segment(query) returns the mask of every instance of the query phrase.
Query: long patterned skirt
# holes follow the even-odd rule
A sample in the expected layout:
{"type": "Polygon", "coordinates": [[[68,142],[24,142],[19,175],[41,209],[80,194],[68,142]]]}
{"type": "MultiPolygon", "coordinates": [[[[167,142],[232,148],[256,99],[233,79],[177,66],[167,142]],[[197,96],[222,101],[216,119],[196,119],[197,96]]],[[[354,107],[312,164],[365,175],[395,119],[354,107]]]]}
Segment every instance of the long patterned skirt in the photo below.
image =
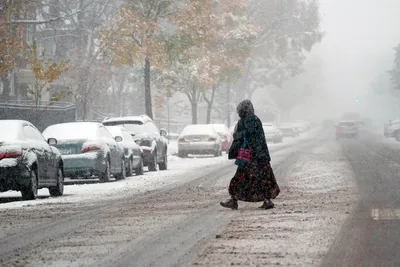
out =
{"type": "Polygon", "coordinates": [[[276,198],[280,194],[280,190],[275,177],[273,171],[269,162],[263,163],[253,163],[249,166],[238,166],[235,176],[231,180],[229,188],[229,193],[232,198],[243,201],[250,202],[258,202],[263,201],[267,199],[272,199],[276,198]]]}

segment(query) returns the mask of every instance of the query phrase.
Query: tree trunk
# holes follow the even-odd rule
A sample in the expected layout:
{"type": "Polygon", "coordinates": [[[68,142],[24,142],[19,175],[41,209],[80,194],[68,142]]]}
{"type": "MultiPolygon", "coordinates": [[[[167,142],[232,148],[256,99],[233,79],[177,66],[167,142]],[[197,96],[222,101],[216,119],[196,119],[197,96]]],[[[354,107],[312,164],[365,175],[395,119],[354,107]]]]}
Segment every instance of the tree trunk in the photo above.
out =
{"type": "Polygon", "coordinates": [[[191,101],[191,106],[192,120],[192,124],[198,124],[198,103],[196,99],[195,101],[191,101]]]}
{"type": "Polygon", "coordinates": [[[231,85],[229,81],[228,81],[226,85],[226,102],[227,100],[226,109],[226,120],[228,128],[231,127],[231,111],[230,107],[231,97],[231,85]]]}
{"type": "Polygon", "coordinates": [[[150,57],[148,56],[146,56],[145,63],[144,73],[144,77],[145,97],[145,109],[146,115],[153,119],[152,104],[151,94],[150,75],[150,68],[151,66],[150,61],[150,57]]]}
{"type": "Polygon", "coordinates": [[[217,85],[215,84],[212,85],[211,97],[209,100],[206,96],[204,92],[203,94],[204,98],[206,101],[208,105],[207,108],[207,117],[206,122],[207,124],[211,124],[211,118],[213,106],[214,102],[215,94],[217,87],[217,85]]]}
{"type": "Polygon", "coordinates": [[[10,81],[7,76],[2,76],[1,79],[3,89],[2,93],[1,98],[2,99],[6,101],[9,100],[10,96],[10,92],[11,90],[10,85],[10,81]]]}

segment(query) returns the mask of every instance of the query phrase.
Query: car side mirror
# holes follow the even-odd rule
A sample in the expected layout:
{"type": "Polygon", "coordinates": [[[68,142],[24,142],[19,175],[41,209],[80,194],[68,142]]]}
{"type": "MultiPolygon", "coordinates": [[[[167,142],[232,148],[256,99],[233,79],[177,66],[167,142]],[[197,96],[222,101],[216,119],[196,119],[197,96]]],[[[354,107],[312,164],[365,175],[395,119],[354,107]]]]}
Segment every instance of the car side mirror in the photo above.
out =
{"type": "Polygon", "coordinates": [[[57,140],[54,138],[49,138],[47,141],[48,144],[52,146],[57,145],[57,140]]]}
{"type": "Polygon", "coordinates": [[[117,136],[114,138],[116,142],[122,142],[123,140],[121,136],[117,136]]]}
{"type": "Polygon", "coordinates": [[[165,129],[161,129],[160,131],[160,135],[164,137],[166,137],[168,134],[166,130],[165,129]]]}

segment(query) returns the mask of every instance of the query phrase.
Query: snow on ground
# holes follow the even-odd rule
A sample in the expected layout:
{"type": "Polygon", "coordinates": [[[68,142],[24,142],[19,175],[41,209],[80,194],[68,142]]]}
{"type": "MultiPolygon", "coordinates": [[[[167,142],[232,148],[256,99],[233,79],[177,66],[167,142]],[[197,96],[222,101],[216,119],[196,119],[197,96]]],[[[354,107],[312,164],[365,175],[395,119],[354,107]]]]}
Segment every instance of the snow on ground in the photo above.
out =
{"type": "MultiPolygon", "coordinates": [[[[114,181],[107,183],[96,183],[86,184],[66,185],[64,188],[64,196],[56,198],[49,197],[48,189],[43,189],[39,190],[39,197],[46,197],[31,201],[18,201],[0,204],[0,209],[16,207],[21,207],[29,205],[36,205],[48,203],[91,201],[102,200],[106,198],[115,198],[151,191],[170,184],[184,182],[186,181],[184,174],[187,172],[201,172],[204,167],[221,164],[228,164],[233,163],[228,161],[226,153],[221,157],[216,158],[210,157],[203,157],[182,159],[171,155],[169,157],[169,162],[168,171],[148,172],[141,176],[133,176],[121,181],[114,181]]],[[[0,198],[18,198],[21,196],[19,192],[13,191],[9,191],[4,193],[0,193],[0,198]]]]}
{"type": "Polygon", "coordinates": [[[303,154],[288,174],[288,185],[282,188],[281,194],[275,201],[276,209],[264,211],[257,208],[261,203],[251,204],[239,202],[239,213],[232,220],[227,227],[218,234],[215,239],[208,242],[193,266],[232,266],[236,265],[255,266],[318,266],[351,210],[357,198],[357,191],[351,167],[342,153],[339,145],[333,141],[331,141],[314,149],[311,153],[303,154]]]}
{"type": "MultiPolygon", "coordinates": [[[[98,201],[115,198],[128,197],[134,194],[147,192],[158,189],[164,186],[186,182],[190,179],[195,179],[195,176],[185,176],[185,173],[201,173],[207,167],[225,164],[233,164],[233,162],[228,160],[225,152],[222,157],[215,158],[210,156],[193,156],[183,159],[176,156],[178,148],[177,141],[170,141],[169,145],[168,154],[169,165],[167,171],[147,172],[141,176],[133,176],[121,181],[113,181],[109,183],[96,183],[68,185],[64,187],[64,197],[53,198],[49,196],[48,189],[43,189],[39,190],[39,199],[32,201],[20,201],[21,193],[14,191],[9,191],[4,193],[0,193],[0,198],[9,198],[16,201],[0,204],[0,209],[15,208],[26,206],[38,205],[48,203],[69,203],[85,201],[98,201]]],[[[279,144],[269,144],[271,153],[283,146],[294,146],[313,136],[317,133],[318,129],[307,133],[296,139],[290,138],[285,138],[283,143],[279,144]]]]}

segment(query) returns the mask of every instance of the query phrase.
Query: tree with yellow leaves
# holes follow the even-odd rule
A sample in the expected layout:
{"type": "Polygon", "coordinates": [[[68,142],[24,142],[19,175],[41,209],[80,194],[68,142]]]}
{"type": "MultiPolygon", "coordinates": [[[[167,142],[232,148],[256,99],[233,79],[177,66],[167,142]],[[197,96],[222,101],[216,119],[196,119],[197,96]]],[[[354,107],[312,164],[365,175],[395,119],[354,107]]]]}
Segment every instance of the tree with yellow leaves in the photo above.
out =
{"type": "Polygon", "coordinates": [[[186,7],[173,15],[171,20],[179,26],[179,41],[175,52],[178,56],[175,57],[183,64],[189,64],[188,69],[195,69],[191,73],[192,86],[183,87],[184,92],[188,97],[192,107],[192,119],[193,123],[197,123],[197,109],[198,103],[202,98],[207,104],[207,123],[211,123],[211,112],[213,107],[215,94],[222,83],[233,83],[238,75],[239,75],[245,60],[250,56],[251,44],[256,38],[259,30],[257,26],[246,18],[244,15],[247,11],[247,0],[222,0],[218,1],[208,0],[188,0],[186,7]]]}
{"type": "MultiPolygon", "coordinates": [[[[35,82],[33,86],[27,92],[32,95],[34,99],[34,103],[35,111],[36,112],[41,103],[42,96],[45,90],[50,90],[48,87],[49,84],[57,80],[66,69],[67,62],[63,61],[56,63],[49,59],[47,59],[42,55],[38,55],[37,47],[34,43],[30,48],[30,54],[27,59],[30,64],[33,74],[35,78],[35,82]]],[[[57,100],[56,98],[52,100],[57,100]]]]}
{"type": "Polygon", "coordinates": [[[168,0],[154,0],[150,1],[144,0],[135,1],[131,0],[127,0],[119,9],[112,24],[107,28],[98,32],[102,50],[107,57],[111,59],[113,65],[118,66],[123,66],[142,65],[144,68],[145,105],[146,115],[153,117],[151,97],[151,76],[151,67],[152,65],[159,69],[161,68],[166,59],[164,48],[165,43],[160,28],[159,20],[167,16],[172,5],[176,1],[168,0]]]}
{"type": "Polygon", "coordinates": [[[0,5],[0,77],[2,84],[3,90],[1,96],[2,99],[8,100],[10,91],[10,82],[8,77],[10,72],[16,65],[18,58],[21,58],[24,49],[23,30],[21,26],[9,23],[11,15],[12,17],[17,10],[18,4],[7,1],[0,5]]]}

